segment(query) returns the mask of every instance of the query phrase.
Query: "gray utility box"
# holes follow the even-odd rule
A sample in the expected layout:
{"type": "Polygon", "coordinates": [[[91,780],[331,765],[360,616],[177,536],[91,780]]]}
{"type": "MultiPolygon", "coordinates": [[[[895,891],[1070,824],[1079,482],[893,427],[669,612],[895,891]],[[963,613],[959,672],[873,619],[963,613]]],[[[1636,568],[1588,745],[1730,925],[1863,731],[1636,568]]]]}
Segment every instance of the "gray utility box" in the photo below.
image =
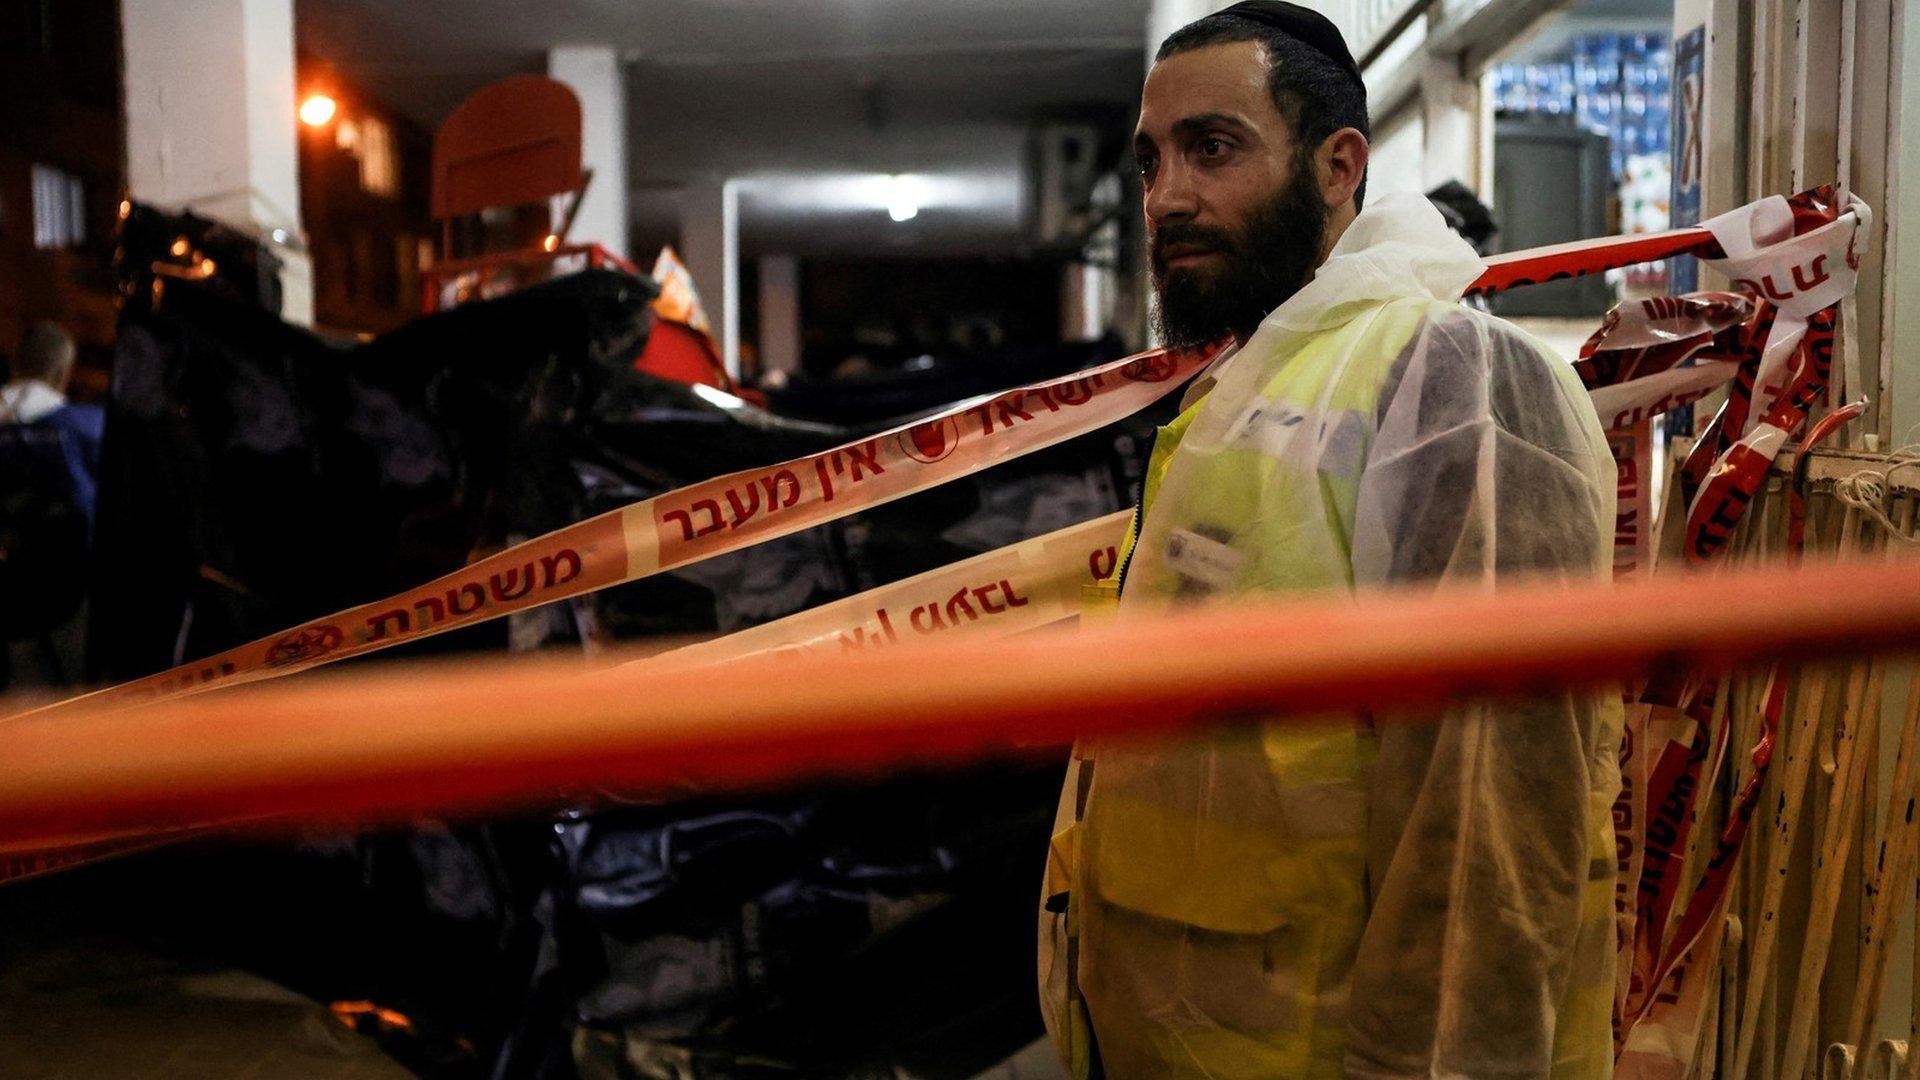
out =
{"type": "MultiPolygon", "coordinates": [[[[1520,118],[1499,120],[1495,128],[1494,214],[1499,224],[1499,249],[1509,252],[1603,236],[1608,234],[1608,209],[1614,190],[1609,163],[1609,141],[1606,135],[1576,127],[1567,118],[1520,118]]],[[[1508,290],[1491,298],[1493,312],[1505,316],[1602,316],[1615,302],[1614,289],[1601,274],[1508,290]]]]}

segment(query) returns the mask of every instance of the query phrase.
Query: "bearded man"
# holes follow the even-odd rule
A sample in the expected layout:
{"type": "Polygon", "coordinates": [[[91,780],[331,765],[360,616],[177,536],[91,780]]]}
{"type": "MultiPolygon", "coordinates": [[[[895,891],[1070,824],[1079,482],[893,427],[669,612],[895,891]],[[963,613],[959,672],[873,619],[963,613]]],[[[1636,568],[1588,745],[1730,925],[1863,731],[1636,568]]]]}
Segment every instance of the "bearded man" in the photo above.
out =
{"type": "MultiPolygon", "coordinates": [[[[1042,980],[1048,1025],[1075,1077],[1601,1077],[1610,1074],[1614,968],[1612,803],[1618,787],[1618,695],[1580,690],[1500,703],[1459,702],[1430,717],[1324,716],[1312,724],[1242,724],[1196,737],[1079,747],[1062,800],[1042,913],[1042,980]]],[[[1343,40],[1328,20],[1295,4],[1250,0],[1186,26],[1166,40],[1145,83],[1136,142],[1161,336],[1173,346],[1233,338],[1239,346],[1202,376],[1154,447],[1132,541],[1115,582],[1120,613],[1260,594],[1445,585],[1481,587],[1515,576],[1589,581],[1609,572],[1615,471],[1590,402],[1570,367],[1515,327],[1458,303],[1484,265],[1421,197],[1364,198],[1368,153],[1365,89],[1343,40]]]]}

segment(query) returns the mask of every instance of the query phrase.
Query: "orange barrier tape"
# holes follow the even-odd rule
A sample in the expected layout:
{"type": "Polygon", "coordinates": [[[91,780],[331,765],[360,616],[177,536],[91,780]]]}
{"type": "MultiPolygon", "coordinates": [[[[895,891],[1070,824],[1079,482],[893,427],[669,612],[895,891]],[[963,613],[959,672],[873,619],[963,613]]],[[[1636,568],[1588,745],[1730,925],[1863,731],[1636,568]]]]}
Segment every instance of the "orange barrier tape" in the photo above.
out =
{"type": "Polygon", "coordinates": [[[32,717],[67,712],[84,702],[133,704],[273,678],[641,578],[794,533],[918,492],[1091,431],[1138,411],[1164,396],[1219,355],[1216,350],[1153,350],[1055,380],[1009,390],[922,421],[802,458],[716,477],[608,512],[520,544],[404,593],[339,612],[183,666],[24,714],[32,717]]]}
{"type": "Polygon", "coordinates": [[[588,788],[713,791],[967,761],[1092,735],[1134,734],[1225,722],[1263,710],[1311,712],[1432,705],[1465,695],[1606,682],[1660,663],[1694,662],[1711,671],[1753,660],[1920,646],[1920,560],[1688,575],[1627,585],[1544,586],[1320,598],[1291,604],[1185,612],[992,641],[956,639],[877,653],[750,657],[719,668],[635,665],[587,674],[576,663],[476,663],[356,673],[350,678],[298,680],[128,709],[93,707],[0,725],[0,844],[15,848],[243,821],[374,822],[547,805],[588,788]],[[1780,596],[1795,597],[1796,620],[1777,619],[1780,596]]]}

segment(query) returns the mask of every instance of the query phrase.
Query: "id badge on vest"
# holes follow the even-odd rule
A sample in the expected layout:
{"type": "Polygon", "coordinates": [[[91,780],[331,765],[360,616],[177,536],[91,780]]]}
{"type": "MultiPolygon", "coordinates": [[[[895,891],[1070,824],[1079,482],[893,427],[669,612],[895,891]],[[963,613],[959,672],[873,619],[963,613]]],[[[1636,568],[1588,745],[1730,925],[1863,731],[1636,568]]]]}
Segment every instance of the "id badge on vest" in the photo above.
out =
{"type": "Polygon", "coordinates": [[[1173,593],[1176,599],[1194,600],[1230,589],[1247,563],[1247,555],[1231,546],[1225,539],[1202,531],[1176,528],[1170,531],[1166,548],[1165,566],[1178,579],[1173,593]]]}

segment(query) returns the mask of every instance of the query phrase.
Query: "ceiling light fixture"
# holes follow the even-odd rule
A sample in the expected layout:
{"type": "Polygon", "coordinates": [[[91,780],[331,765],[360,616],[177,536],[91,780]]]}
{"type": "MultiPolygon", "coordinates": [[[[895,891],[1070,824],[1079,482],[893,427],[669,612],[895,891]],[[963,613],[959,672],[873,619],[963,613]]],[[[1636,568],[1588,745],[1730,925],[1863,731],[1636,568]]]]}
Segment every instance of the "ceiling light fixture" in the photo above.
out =
{"type": "Polygon", "coordinates": [[[324,93],[314,93],[305,98],[299,106],[298,114],[301,121],[311,127],[322,127],[333,119],[337,110],[337,101],[324,93]]]}
{"type": "Polygon", "coordinates": [[[906,175],[892,175],[887,178],[887,209],[891,220],[898,223],[916,218],[921,208],[922,186],[918,177],[906,175]]]}

